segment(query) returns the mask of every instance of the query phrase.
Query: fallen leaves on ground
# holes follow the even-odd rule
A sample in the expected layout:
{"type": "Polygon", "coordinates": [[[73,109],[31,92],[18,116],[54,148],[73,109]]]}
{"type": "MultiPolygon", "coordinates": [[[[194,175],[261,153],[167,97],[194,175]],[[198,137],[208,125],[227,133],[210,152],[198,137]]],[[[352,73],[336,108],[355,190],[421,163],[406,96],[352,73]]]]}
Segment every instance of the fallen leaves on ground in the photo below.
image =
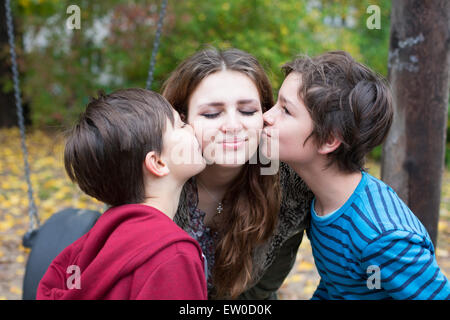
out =
{"type": "MultiPolygon", "coordinates": [[[[24,165],[18,128],[0,130],[0,265],[0,299],[22,299],[22,282],[27,258],[30,250],[22,246],[22,237],[29,228],[29,213],[28,188],[25,177],[24,165]]],[[[73,207],[90,209],[102,212],[104,204],[86,195],[74,184],[70,180],[65,173],[63,161],[64,139],[62,134],[49,133],[39,130],[27,133],[27,144],[29,155],[29,161],[34,198],[41,223],[45,222],[52,214],[66,207],[73,207]]]]}

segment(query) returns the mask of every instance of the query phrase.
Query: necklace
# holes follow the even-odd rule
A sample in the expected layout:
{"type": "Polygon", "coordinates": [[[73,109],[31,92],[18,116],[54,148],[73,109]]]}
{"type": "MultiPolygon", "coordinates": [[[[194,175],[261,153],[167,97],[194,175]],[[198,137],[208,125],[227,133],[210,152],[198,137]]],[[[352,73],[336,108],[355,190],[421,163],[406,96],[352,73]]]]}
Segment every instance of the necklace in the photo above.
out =
{"type": "Polygon", "coordinates": [[[218,205],[216,209],[217,214],[220,214],[223,210],[222,202],[217,200],[208,190],[199,179],[196,179],[198,182],[208,194],[218,205]]]}

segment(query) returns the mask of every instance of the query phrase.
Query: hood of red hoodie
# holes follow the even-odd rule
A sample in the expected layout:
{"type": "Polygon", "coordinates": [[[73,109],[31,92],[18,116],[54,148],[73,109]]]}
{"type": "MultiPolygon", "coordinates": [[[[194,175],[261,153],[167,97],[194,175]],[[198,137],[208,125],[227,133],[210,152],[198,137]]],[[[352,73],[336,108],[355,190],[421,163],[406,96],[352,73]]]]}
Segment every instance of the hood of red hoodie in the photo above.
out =
{"type": "Polygon", "coordinates": [[[200,257],[203,256],[197,242],[193,239],[162,212],[155,208],[146,205],[132,204],[112,208],[106,211],[97,221],[91,230],[61,252],[51,264],[39,285],[37,293],[37,299],[86,299],[93,300],[102,299],[118,280],[130,273],[160,251],[178,241],[191,241],[198,247],[200,257]],[[151,230],[158,230],[152,233],[151,230]]]}

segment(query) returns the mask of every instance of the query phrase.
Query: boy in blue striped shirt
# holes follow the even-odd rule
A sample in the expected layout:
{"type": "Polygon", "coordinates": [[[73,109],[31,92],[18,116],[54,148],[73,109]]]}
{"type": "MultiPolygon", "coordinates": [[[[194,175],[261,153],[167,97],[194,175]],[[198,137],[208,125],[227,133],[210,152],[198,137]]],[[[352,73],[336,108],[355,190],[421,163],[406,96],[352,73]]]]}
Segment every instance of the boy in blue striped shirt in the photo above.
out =
{"type": "Polygon", "coordinates": [[[311,189],[315,196],[311,206],[311,225],[307,232],[321,281],[312,299],[450,299],[450,284],[437,264],[433,245],[426,229],[391,187],[364,171],[364,159],[366,154],[384,140],[392,123],[393,111],[391,96],[388,86],[382,77],[356,61],[347,53],[339,51],[326,53],[313,58],[300,57],[283,66],[286,77],[280,89],[277,104],[264,114],[265,127],[263,131],[261,148],[267,157],[283,161],[290,165],[311,189]]]}

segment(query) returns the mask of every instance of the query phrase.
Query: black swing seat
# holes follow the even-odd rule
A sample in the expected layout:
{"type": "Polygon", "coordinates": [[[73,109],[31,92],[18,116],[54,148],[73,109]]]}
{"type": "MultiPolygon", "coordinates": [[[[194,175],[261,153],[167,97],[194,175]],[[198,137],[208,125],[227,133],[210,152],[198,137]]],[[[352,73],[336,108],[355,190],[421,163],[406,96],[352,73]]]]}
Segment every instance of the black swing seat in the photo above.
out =
{"type": "Polygon", "coordinates": [[[68,246],[90,230],[100,216],[100,213],[96,211],[72,208],[66,208],[52,215],[39,229],[34,231],[28,239],[24,239],[24,246],[31,247],[31,251],[28,258],[23,283],[23,300],[35,300],[37,288],[40,281],[54,258],[68,246]]]}

